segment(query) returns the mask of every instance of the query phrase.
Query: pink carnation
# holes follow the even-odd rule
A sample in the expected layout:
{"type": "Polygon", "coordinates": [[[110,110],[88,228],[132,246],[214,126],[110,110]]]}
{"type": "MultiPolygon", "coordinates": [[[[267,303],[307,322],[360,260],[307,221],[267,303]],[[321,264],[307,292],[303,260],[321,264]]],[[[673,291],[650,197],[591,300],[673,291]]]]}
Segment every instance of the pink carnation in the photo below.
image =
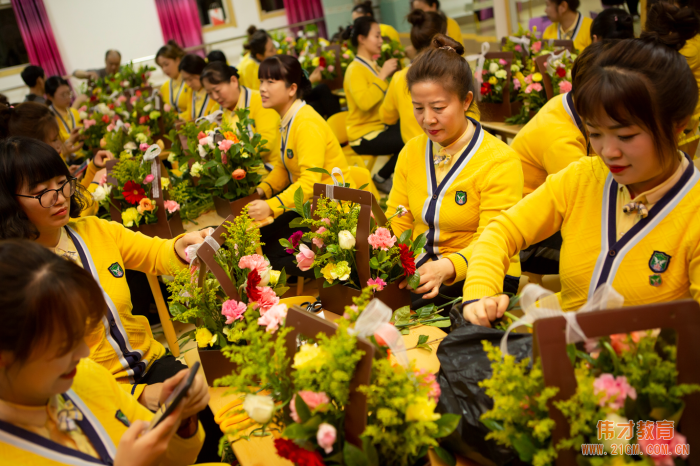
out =
{"type": "Polygon", "coordinates": [[[131,126],[131,124],[129,123],[124,123],[124,125],[128,130],[131,126]]]}
{"type": "Polygon", "coordinates": [[[375,286],[377,290],[378,291],[382,291],[387,284],[383,279],[379,278],[375,279],[369,279],[367,282],[367,286],[375,286]]]}
{"type": "Polygon", "coordinates": [[[519,79],[513,78],[513,81],[514,89],[517,90],[521,88],[521,84],[519,79]]]}
{"type": "Polygon", "coordinates": [[[139,145],[139,149],[144,152],[150,147],[148,143],[142,143],[139,145]]]}
{"type": "Polygon", "coordinates": [[[108,174],[104,173],[101,178],[99,185],[102,186],[107,182],[107,175],[108,174]]]}
{"type": "MultiPolygon", "coordinates": [[[[676,446],[687,444],[687,440],[685,436],[678,432],[674,431],[672,439],[659,439],[657,433],[657,426],[654,422],[651,438],[654,440],[650,440],[646,438],[639,438],[638,441],[644,454],[648,454],[652,459],[656,466],[674,466],[674,462],[673,457],[679,457],[676,453],[676,446]],[[669,455],[655,455],[653,451],[664,452],[668,449],[669,455]],[[658,450],[653,446],[660,445],[658,450]],[[668,447],[664,447],[664,445],[668,445],[668,447]]],[[[682,458],[686,459],[688,455],[683,455],[682,458]]]]}
{"type": "Polygon", "coordinates": [[[374,234],[369,235],[368,239],[368,243],[376,250],[377,249],[387,250],[392,247],[393,247],[396,241],[396,237],[391,235],[390,231],[386,228],[380,226],[374,234]]]}
{"type": "Polygon", "coordinates": [[[126,96],[122,95],[121,95],[116,99],[121,103],[126,102],[127,100],[126,96]]]}
{"type": "Polygon", "coordinates": [[[247,308],[246,304],[230,299],[223,303],[222,308],[222,315],[227,316],[226,324],[230,324],[237,320],[243,320],[243,315],[247,308]]]}
{"type": "Polygon", "coordinates": [[[603,396],[598,403],[603,407],[608,406],[613,409],[617,410],[623,407],[627,396],[634,400],[637,397],[636,390],[628,384],[625,376],[614,377],[612,374],[604,373],[599,376],[594,382],[594,391],[596,394],[603,393],[603,396]]]}
{"type": "Polygon", "coordinates": [[[316,437],[319,446],[324,449],[326,454],[330,454],[333,450],[333,445],[336,441],[337,433],[335,427],[327,423],[321,423],[319,426],[316,437]]]}
{"type": "Polygon", "coordinates": [[[525,75],[525,80],[526,84],[531,84],[532,82],[532,76],[531,74],[526,76],[525,75]]]}
{"type": "Polygon", "coordinates": [[[130,99],[130,103],[133,105],[134,104],[138,101],[138,97],[136,96],[132,96],[130,99]]]}
{"type": "Polygon", "coordinates": [[[84,105],[79,108],[80,113],[81,112],[87,112],[87,106],[84,105]]]}
{"type": "MultiPolygon", "coordinates": [[[[325,404],[330,403],[330,399],[325,392],[299,391],[298,394],[304,401],[311,411],[325,404]]],[[[292,418],[296,423],[302,422],[297,413],[295,403],[297,394],[295,394],[290,403],[290,414],[292,418]]]]}
{"type": "Polygon", "coordinates": [[[572,90],[572,83],[568,81],[564,80],[559,82],[559,87],[560,93],[564,93],[569,92],[572,90]]]}
{"type": "Polygon", "coordinates": [[[541,84],[539,83],[533,83],[532,85],[532,89],[535,91],[539,92],[542,91],[543,88],[541,84]]]}
{"type": "Polygon", "coordinates": [[[251,271],[255,270],[262,277],[270,265],[268,261],[262,256],[257,254],[253,254],[242,257],[239,261],[238,266],[241,269],[247,269],[251,271]]]}
{"type": "Polygon", "coordinates": [[[284,304],[276,304],[268,309],[263,315],[261,312],[261,316],[258,320],[258,325],[265,326],[268,333],[274,333],[278,328],[282,321],[286,318],[287,312],[287,306],[284,304]]]}
{"type": "Polygon", "coordinates": [[[327,67],[329,73],[330,71],[330,73],[334,72],[335,67],[333,66],[335,65],[331,65],[327,67]]]}
{"type": "Polygon", "coordinates": [[[165,200],[164,202],[164,206],[168,212],[172,214],[173,213],[180,210],[180,205],[176,201],[170,200],[165,200]]]}
{"type": "Polygon", "coordinates": [[[92,119],[87,119],[83,121],[84,130],[85,129],[87,129],[92,126],[96,124],[96,120],[92,119]]]}
{"type": "Polygon", "coordinates": [[[164,103],[163,110],[166,112],[170,112],[172,108],[171,105],[166,103],[165,105],[164,103]]]}
{"type": "Polygon", "coordinates": [[[111,123],[107,126],[106,130],[109,132],[112,132],[114,130],[115,126],[113,123],[111,123]]]}
{"type": "Polygon", "coordinates": [[[330,228],[331,225],[331,220],[328,218],[323,218],[322,221],[326,223],[330,228]]]}
{"type": "Polygon", "coordinates": [[[218,143],[218,148],[223,152],[227,152],[234,143],[233,141],[226,139],[224,139],[218,143]]]}
{"type": "Polygon", "coordinates": [[[418,372],[419,379],[423,379],[421,385],[429,387],[430,391],[428,396],[433,399],[437,402],[441,394],[441,390],[439,384],[436,380],[435,374],[429,372],[425,369],[419,369],[418,372]]]}
{"type": "Polygon", "coordinates": [[[257,287],[260,296],[257,301],[253,305],[253,309],[260,309],[261,316],[267,312],[274,306],[279,305],[279,298],[273,289],[269,287],[265,286],[266,287],[257,287]]]}
{"type": "Polygon", "coordinates": [[[521,45],[518,44],[514,46],[514,50],[517,52],[521,52],[522,50],[522,49],[521,45]]]}
{"type": "Polygon", "coordinates": [[[541,49],[542,45],[541,41],[536,41],[538,42],[534,42],[531,46],[532,51],[535,53],[539,52],[541,49]]]}
{"type": "Polygon", "coordinates": [[[152,182],[153,182],[154,178],[155,178],[153,174],[148,174],[144,179],[143,183],[148,184],[152,182]]]}

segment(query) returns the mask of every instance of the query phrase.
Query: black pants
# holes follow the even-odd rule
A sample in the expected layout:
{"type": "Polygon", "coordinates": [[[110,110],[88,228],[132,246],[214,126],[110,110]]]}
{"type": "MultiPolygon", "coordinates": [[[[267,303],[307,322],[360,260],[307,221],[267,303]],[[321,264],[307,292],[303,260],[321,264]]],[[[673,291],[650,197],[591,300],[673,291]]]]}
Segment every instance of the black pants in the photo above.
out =
{"type": "Polygon", "coordinates": [[[370,155],[374,156],[391,155],[389,161],[378,171],[378,175],[385,179],[391,177],[394,171],[399,153],[403,149],[404,143],[402,140],[399,123],[389,126],[385,130],[372,140],[368,140],[362,139],[362,142],[356,146],[351,146],[354,151],[359,155],[370,155]]]}
{"type": "Polygon", "coordinates": [[[521,268],[523,272],[527,272],[544,275],[559,274],[559,255],[563,240],[560,231],[555,234],[539,243],[537,243],[520,252],[521,268]]]}
{"type": "MultiPolygon", "coordinates": [[[[421,294],[412,293],[412,303],[411,308],[415,310],[430,304],[434,304],[438,307],[463,295],[464,280],[463,280],[452,285],[441,285],[438,296],[431,299],[423,299],[421,294]],[[443,295],[450,298],[445,298],[439,295],[443,295]]],[[[503,290],[506,293],[517,294],[519,286],[519,278],[509,276],[505,276],[503,290]]]]}
{"type": "Polygon", "coordinates": [[[325,119],[341,111],[340,100],[338,96],[334,95],[326,84],[321,83],[315,86],[303,100],[312,107],[325,119]]]}
{"type": "Polygon", "coordinates": [[[261,237],[261,242],[264,243],[263,251],[269,260],[271,265],[274,270],[285,270],[287,276],[299,276],[307,278],[314,278],[314,274],[313,270],[302,272],[295,263],[295,255],[286,252],[286,248],[280,245],[279,240],[283,238],[288,239],[294,232],[299,231],[308,232],[309,228],[290,228],[289,224],[293,219],[300,217],[294,212],[285,212],[275,219],[273,223],[265,226],[260,229],[261,237]]]}
{"type": "MultiPolygon", "coordinates": [[[[216,423],[214,418],[214,414],[208,406],[198,415],[206,435],[204,443],[200,452],[197,458],[197,463],[219,463],[221,458],[218,453],[219,440],[223,435],[220,428],[216,423]]],[[[139,381],[139,383],[149,385],[157,383],[161,383],[175,375],[182,370],[188,367],[171,355],[167,355],[157,360],[153,363],[148,371],[139,381]]]]}

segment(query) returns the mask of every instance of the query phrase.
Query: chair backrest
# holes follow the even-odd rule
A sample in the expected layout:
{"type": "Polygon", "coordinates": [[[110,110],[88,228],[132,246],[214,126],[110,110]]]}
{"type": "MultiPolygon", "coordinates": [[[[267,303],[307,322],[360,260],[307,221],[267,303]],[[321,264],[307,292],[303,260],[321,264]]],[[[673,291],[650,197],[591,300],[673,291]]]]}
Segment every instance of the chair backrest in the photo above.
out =
{"type": "Polygon", "coordinates": [[[535,60],[535,62],[539,72],[542,74],[543,78],[542,83],[545,90],[546,96],[548,102],[554,95],[552,81],[550,75],[547,73],[546,64],[551,54],[547,54],[539,56],[535,60]]]}
{"type": "MultiPolygon", "coordinates": [[[[592,338],[657,328],[675,330],[677,339],[677,359],[676,364],[678,372],[677,383],[700,384],[700,304],[691,300],[679,301],[577,314],[578,323],[586,336],[592,338]]],[[[534,325],[535,355],[540,357],[546,386],[559,387],[559,392],[549,401],[549,416],[557,423],[552,436],[555,443],[568,436],[569,426],[561,412],[553,406],[553,401],[566,400],[575,394],[577,384],[573,368],[566,350],[566,321],[564,317],[555,317],[535,321],[534,325]]],[[[700,392],[684,397],[685,406],[681,420],[682,431],[690,445],[700,445],[700,392]]],[[[576,465],[574,450],[560,451],[557,461],[558,466],[576,465]]],[[[700,455],[688,458],[692,466],[700,465],[700,455]]]]}
{"type": "Polygon", "coordinates": [[[379,194],[372,180],[370,172],[367,168],[358,166],[350,166],[349,168],[350,174],[355,183],[358,187],[362,186],[367,185],[363,190],[369,191],[374,195],[375,199],[379,199],[379,194]]]}
{"type": "Polygon", "coordinates": [[[548,18],[547,16],[543,16],[539,17],[535,17],[530,19],[528,24],[529,30],[532,30],[533,26],[537,26],[537,38],[541,38],[544,31],[552,22],[548,18]]]}
{"type": "Polygon", "coordinates": [[[328,124],[341,145],[342,146],[348,143],[348,138],[347,134],[346,121],[348,114],[347,110],[343,112],[340,112],[333,115],[327,120],[328,124]]]}

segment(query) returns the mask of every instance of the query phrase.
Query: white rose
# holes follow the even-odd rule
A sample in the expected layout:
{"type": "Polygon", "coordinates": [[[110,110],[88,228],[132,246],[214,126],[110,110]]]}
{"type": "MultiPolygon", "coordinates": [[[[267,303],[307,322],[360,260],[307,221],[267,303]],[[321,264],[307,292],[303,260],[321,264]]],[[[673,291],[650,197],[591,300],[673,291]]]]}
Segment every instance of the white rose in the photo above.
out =
{"type": "Polygon", "coordinates": [[[79,119],[82,120],[89,118],[87,112],[82,111],[80,112],[79,113],[79,119]]]}
{"type": "Polygon", "coordinates": [[[146,135],[143,133],[139,133],[135,135],[135,139],[140,143],[146,143],[148,139],[146,135]]]}
{"type": "Polygon", "coordinates": [[[566,76],[567,80],[571,81],[572,78],[571,73],[571,69],[570,69],[566,71],[566,76]]]}
{"type": "Polygon", "coordinates": [[[209,145],[209,144],[212,140],[212,139],[209,135],[198,140],[198,143],[200,146],[209,145]]]}
{"type": "Polygon", "coordinates": [[[137,148],[136,144],[132,141],[130,141],[125,144],[124,145],[124,150],[136,150],[137,148]]]}
{"type": "Polygon", "coordinates": [[[556,60],[553,62],[553,66],[555,69],[562,66],[562,64],[561,60],[556,60]]]}
{"type": "Polygon", "coordinates": [[[203,168],[201,164],[199,162],[195,162],[192,166],[190,170],[191,174],[196,177],[200,175],[203,168]]]}
{"type": "Polygon", "coordinates": [[[270,282],[270,275],[271,267],[268,267],[264,269],[264,270],[260,275],[259,273],[260,278],[260,282],[259,286],[267,286],[270,282]]]}
{"type": "Polygon", "coordinates": [[[172,163],[176,161],[176,159],[175,154],[171,152],[168,156],[167,160],[172,164],[172,163]]]}
{"type": "Polygon", "coordinates": [[[511,64],[511,71],[512,73],[516,73],[520,71],[520,69],[518,65],[513,64],[512,66],[511,64]]]}
{"type": "MultiPolygon", "coordinates": [[[[630,421],[623,417],[616,414],[612,413],[607,415],[605,421],[612,421],[614,426],[614,434],[612,439],[603,439],[602,442],[607,452],[611,453],[613,444],[617,445],[621,444],[628,445],[630,441],[622,436],[624,428],[624,426],[618,427],[618,424],[625,424],[629,425],[630,421]]],[[[632,430],[629,434],[633,433],[634,426],[632,430]]]]}
{"type": "Polygon", "coordinates": [[[267,423],[271,418],[274,411],[274,401],[272,397],[267,395],[259,395],[247,394],[244,400],[242,407],[252,420],[258,423],[263,424],[267,423]]]}
{"type": "Polygon", "coordinates": [[[496,70],[495,76],[500,79],[505,79],[507,76],[507,71],[502,69],[497,71],[496,70]]]}
{"type": "Polygon", "coordinates": [[[99,113],[105,114],[109,114],[110,110],[108,106],[104,103],[99,103],[97,106],[99,113]]]}
{"type": "Polygon", "coordinates": [[[150,104],[148,104],[144,106],[143,111],[146,112],[150,112],[152,108],[152,105],[150,104]]]}
{"type": "Polygon", "coordinates": [[[356,242],[355,238],[350,231],[343,230],[338,233],[339,245],[341,249],[351,250],[355,246],[356,242]]]}
{"type": "Polygon", "coordinates": [[[489,64],[489,72],[491,73],[495,73],[499,70],[499,66],[497,63],[493,62],[489,64]]]}
{"type": "Polygon", "coordinates": [[[101,202],[105,199],[107,195],[103,186],[98,186],[92,194],[93,199],[97,202],[101,202]]]}
{"type": "Polygon", "coordinates": [[[205,158],[207,154],[206,149],[201,145],[198,146],[198,151],[201,158],[205,158]]]}

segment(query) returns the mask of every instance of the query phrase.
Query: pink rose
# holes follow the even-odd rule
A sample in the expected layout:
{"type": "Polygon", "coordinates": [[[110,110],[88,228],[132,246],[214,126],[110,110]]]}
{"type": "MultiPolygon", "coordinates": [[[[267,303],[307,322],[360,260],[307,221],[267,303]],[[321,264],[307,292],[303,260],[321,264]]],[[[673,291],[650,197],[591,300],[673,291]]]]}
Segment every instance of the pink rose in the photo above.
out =
{"type": "Polygon", "coordinates": [[[87,119],[83,121],[84,130],[85,129],[87,129],[92,126],[96,124],[96,121],[93,119],[87,119]]]}
{"type": "Polygon", "coordinates": [[[345,54],[342,54],[343,59],[347,59],[345,60],[349,59],[349,55],[347,53],[343,53],[345,54]]]}
{"type": "Polygon", "coordinates": [[[542,91],[543,88],[541,84],[539,83],[533,83],[532,85],[532,89],[538,92],[542,91]]]}
{"type": "Polygon", "coordinates": [[[395,242],[397,241],[396,237],[391,235],[390,231],[387,228],[381,227],[376,230],[374,234],[369,235],[368,239],[368,243],[375,249],[381,249],[385,251],[394,246],[395,242]]]}
{"type": "MultiPolygon", "coordinates": [[[[676,453],[676,446],[687,444],[687,440],[685,436],[678,432],[674,431],[672,439],[659,439],[657,433],[657,426],[655,422],[653,425],[652,435],[653,441],[645,438],[639,438],[638,441],[642,449],[642,453],[649,455],[653,460],[656,466],[674,466],[673,457],[679,457],[676,453]],[[660,448],[655,451],[665,452],[665,448],[668,448],[669,455],[654,455],[655,445],[660,445],[660,448]],[[667,447],[663,445],[669,445],[667,447]]],[[[682,459],[686,459],[688,455],[682,455],[682,459]]]]}
{"type": "Polygon", "coordinates": [[[532,75],[527,75],[526,77],[525,75],[525,80],[526,84],[531,84],[532,82],[532,75]]]}
{"type": "Polygon", "coordinates": [[[533,84],[528,84],[524,91],[526,94],[530,94],[532,92],[533,88],[533,84]]]}
{"type": "Polygon", "coordinates": [[[617,410],[623,407],[627,396],[634,400],[637,397],[636,390],[628,384],[625,376],[614,377],[612,374],[604,373],[599,376],[594,382],[594,391],[596,394],[603,393],[603,397],[599,400],[599,405],[603,407],[609,406],[611,409],[617,410]]]}
{"type": "Polygon", "coordinates": [[[150,147],[148,143],[142,143],[139,145],[139,149],[144,152],[148,150],[149,146],[150,147]]]}
{"type": "Polygon", "coordinates": [[[113,123],[111,123],[107,126],[106,130],[109,132],[112,132],[114,130],[115,126],[113,123]]]}
{"type": "Polygon", "coordinates": [[[238,302],[234,300],[230,299],[223,303],[222,308],[222,315],[227,316],[226,324],[230,324],[237,320],[243,320],[243,315],[247,308],[246,304],[242,302],[238,302]]]}
{"type": "Polygon", "coordinates": [[[505,66],[507,63],[507,61],[503,59],[499,59],[499,64],[503,66],[505,66]]]}
{"type": "Polygon", "coordinates": [[[279,305],[279,298],[273,289],[269,287],[265,286],[266,287],[257,287],[259,292],[260,296],[257,301],[253,303],[253,309],[260,309],[261,316],[268,312],[274,306],[279,305]]]}
{"type": "Polygon", "coordinates": [[[516,90],[520,89],[521,85],[520,80],[513,78],[513,83],[515,91],[516,90]]]}
{"type": "Polygon", "coordinates": [[[335,427],[327,423],[320,423],[317,433],[317,441],[319,446],[324,449],[326,454],[330,454],[333,450],[333,445],[336,440],[336,435],[337,435],[335,427]]]}
{"type": "Polygon", "coordinates": [[[104,173],[99,183],[100,186],[103,186],[107,181],[107,175],[108,174],[104,173]]]}
{"type": "Polygon", "coordinates": [[[628,335],[629,334],[615,334],[610,336],[610,341],[611,345],[615,351],[618,355],[625,351],[630,351],[630,340],[634,343],[638,343],[641,339],[647,333],[642,331],[643,332],[632,332],[628,335]]]}
{"type": "Polygon", "coordinates": [[[130,123],[125,123],[124,125],[128,130],[131,126],[130,123]]]}
{"type": "Polygon", "coordinates": [[[266,326],[266,331],[269,333],[274,333],[278,328],[282,321],[286,318],[287,312],[287,306],[284,304],[278,304],[269,308],[258,320],[258,325],[262,325],[266,326]]]}
{"type": "Polygon", "coordinates": [[[79,112],[87,112],[87,106],[84,105],[79,108],[79,112]]]}
{"type": "Polygon", "coordinates": [[[539,52],[541,49],[542,45],[541,41],[536,41],[538,42],[534,42],[531,46],[532,51],[535,53],[539,52]]]}
{"type": "Polygon", "coordinates": [[[330,73],[334,72],[334,68],[335,69],[333,65],[329,65],[331,66],[327,66],[329,67],[327,68],[330,73]]]}
{"type": "Polygon", "coordinates": [[[560,81],[559,84],[560,93],[564,93],[569,92],[572,90],[572,85],[569,81],[563,80],[565,81],[560,81]]]}
{"type": "MultiPolygon", "coordinates": [[[[298,394],[305,402],[311,411],[325,404],[330,403],[330,399],[325,392],[300,391],[298,394]]],[[[296,422],[300,424],[301,420],[296,411],[295,403],[297,394],[295,394],[290,403],[291,418],[296,422]]]]}
{"type": "Polygon", "coordinates": [[[310,270],[313,264],[315,256],[315,253],[304,244],[300,244],[300,252],[296,256],[298,266],[301,271],[306,271],[310,270]]]}
{"type": "Polygon", "coordinates": [[[367,286],[375,286],[377,290],[378,291],[382,291],[387,284],[383,279],[379,278],[375,279],[369,279],[367,282],[367,286]]]}
{"type": "Polygon", "coordinates": [[[180,210],[180,205],[176,201],[170,200],[165,200],[164,202],[164,206],[168,212],[172,214],[173,213],[180,210]]]}
{"type": "Polygon", "coordinates": [[[127,101],[127,100],[126,96],[122,95],[121,95],[116,99],[121,103],[123,103],[127,101]]]}
{"type": "Polygon", "coordinates": [[[172,108],[171,105],[166,103],[165,105],[164,103],[163,110],[166,112],[170,112],[172,108]]]}
{"type": "Polygon", "coordinates": [[[143,183],[147,184],[151,183],[154,179],[155,178],[153,174],[148,174],[144,179],[143,183]]]}
{"type": "Polygon", "coordinates": [[[514,46],[514,50],[517,52],[521,52],[522,50],[521,44],[520,46],[519,44],[514,46]]]}
{"type": "MultiPolygon", "coordinates": [[[[316,237],[312,239],[312,243],[318,248],[322,248],[324,246],[324,242],[322,238],[318,237],[316,237]]],[[[316,232],[317,234],[321,234],[327,231],[328,230],[324,227],[320,227],[316,232]]]]}
{"type": "Polygon", "coordinates": [[[233,141],[226,139],[224,139],[218,143],[218,148],[223,152],[227,152],[234,143],[233,141]]]}

